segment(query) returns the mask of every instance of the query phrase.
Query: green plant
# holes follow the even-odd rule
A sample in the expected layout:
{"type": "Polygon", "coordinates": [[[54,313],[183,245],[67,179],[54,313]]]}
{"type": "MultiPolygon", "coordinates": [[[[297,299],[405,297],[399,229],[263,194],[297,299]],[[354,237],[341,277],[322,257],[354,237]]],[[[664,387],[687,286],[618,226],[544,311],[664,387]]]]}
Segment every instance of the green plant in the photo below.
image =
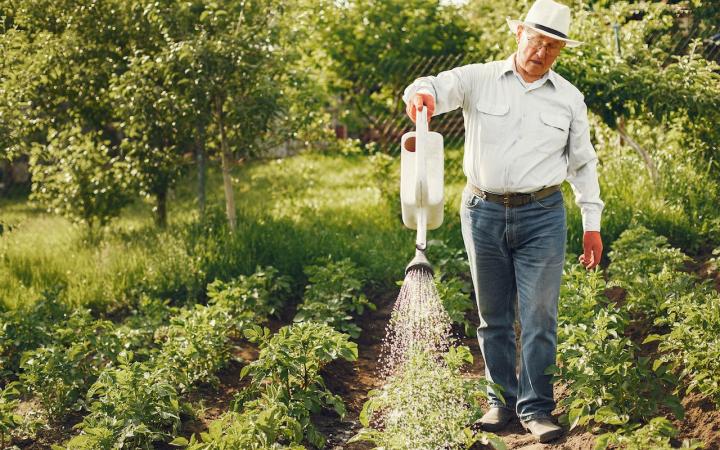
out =
{"type": "Polygon", "coordinates": [[[90,413],[77,426],[83,433],[73,438],[60,448],[75,449],[124,448],[153,449],[153,442],[171,440],[177,433],[180,427],[180,407],[177,391],[170,381],[172,377],[171,369],[162,367],[153,368],[145,363],[133,362],[132,352],[123,352],[118,358],[118,366],[104,370],[87,393],[90,413]]]}
{"type": "Polygon", "coordinates": [[[659,450],[669,450],[679,448],[683,449],[700,449],[705,448],[700,441],[684,439],[678,448],[671,440],[677,436],[678,432],[669,420],[663,417],[655,417],[642,427],[639,425],[625,429],[610,433],[605,433],[597,438],[595,446],[595,450],[603,450],[610,446],[628,450],[644,450],[648,449],[659,450]]]}
{"type": "Polygon", "coordinates": [[[200,433],[200,437],[193,435],[189,441],[184,438],[177,438],[170,444],[178,446],[186,446],[190,450],[210,450],[233,449],[262,450],[305,450],[304,446],[297,444],[303,440],[303,428],[300,422],[291,415],[287,404],[280,399],[282,387],[270,386],[259,398],[245,404],[242,412],[229,411],[218,419],[210,423],[206,432],[200,433]]]}
{"type": "Polygon", "coordinates": [[[32,198],[45,206],[49,211],[66,216],[74,221],[86,224],[90,237],[97,237],[96,232],[113,218],[118,216],[122,208],[129,203],[131,190],[127,161],[113,149],[109,141],[103,138],[102,133],[83,133],[81,125],[74,124],[58,131],[51,130],[48,137],[48,144],[43,146],[39,145],[33,150],[31,164],[33,168],[33,191],[32,198]]]}
{"type": "Polygon", "coordinates": [[[52,326],[47,325],[59,322],[68,313],[69,308],[57,300],[54,294],[46,293],[44,298],[34,303],[3,312],[0,318],[0,377],[5,379],[19,371],[21,357],[24,352],[52,342],[52,326]]]}
{"type": "Polygon", "coordinates": [[[197,381],[216,383],[215,373],[226,364],[230,356],[229,351],[229,336],[234,319],[230,314],[228,310],[217,305],[210,306],[197,305],[193,308],[183,310],[179,315],[172,318],[169,326],[159,330],[155,337],[161,341],[161,348],[154,363],[158,367],[169,368],[170,380],[181,391],[186,391],[197,381]]]}
{"type": "Polygon", "coordinates": [[[552,367],[547,370],[568,385],[570,395],[559,402],[559,406],[566,408],[567,413],[560,417],[562,421],[574,428],[592,421],[598,424],[617,426],[649,419],[655,415],[661,406],[668,406],[679,419],[683,416],[683,410],[676,396],[669,393],[678,382],[661,361],[652,362],[648,357],[636,356],[636,346],[623,333],[628,320],[617,312],[608,308],[599,311],[590,326],[583,324],[566,324],[559,329],[558,361],[560,367],[552,367]]]}
{"type": "Polygon", "coordinates": [[[665,314],[657,317],[656,325],[671,326],[669,333],[661,335],[654,334],[647,337],[645,343],[659,341],[658,351],[662,352],[660,358],[686,382],[687,392],[694,391],[713,400],[715,404],[720,405],[720,334],[720,295],[716,293],[698,293],[685,294],[668,306],[665,314]]]}
{"type": "Polygon", "coordinates": [[[19,384],[16,382],[12,382],[5,385],[4,388],[0,389],[0,448],[5,448],[6,438],[11,434],[12,430],[22,422],[22,418],[15,412],[19,402],[16,398],[20,396],[18,388],[19,384]]]}
{"type": "Polygon", "coordinates": [[[325,323],[339,331],[344,332],[356,339],[360,334],[361,330],[353,321],[353,314],[362,314],[365,308],[374,310],[375,306],[362,292],[364,273],[347,257],[340,261],[335,262],[328,260],[322,265],[315,265],[306,267],[305,272],[308,277],[309,284],[306,288],[302,304],[298,308],[294,321],[298,322],[309,321],[325,323]]]}
{"type": "Polygon", "coordinates": [[[339,358],[351,361],[357,360],[357,345],[349,340],[349,336],[335,330],[326,324],[310,322],[303,322],[281,328],[274,336],[269,329],[256,326],[245,329],[245,336],[260,346],[260,354],[257,360],[244,367],[241,372],[241,377],[251,376],[252,380],[250,385],[239,400],[238,406],[242,406],[247,398],[265,393],[270,389],[277,390],[273,397],[287,406],[287,414],[297,420],[305,437],[312,444],[321,448],[324,444],[324,438],[316,429],[310,419],[310,415],[318,412],[323,408],[331,408],[342,417],[345,413],[345,408],[341,398],[328,390],[320,373],[321,369],[328,363],[339,358]]]}
{"type": "Polygon", "coordinates": [[[71,410],[78,410],[83,406],[81,400],[87,389],[95,380],[104,367],[112,363],[121,350],[123,344],[114,333],[114,326],[111,322],[103,320],[94,320],[87,309],[78,309],[53,329],[49,339],[53,342],[26,352],[22,355],[20,379],[26,389],[37,397],[49,417],[53,420],[59,420],[71,410]]]}
{"type": "Polygon", "coordinates": [[[452,322],[461,326],[466,336],[476,336],[476,326],[467,317],[467,312],[475,310],[475,305],[468,293],[464,291],[465,284],[461,279],[447,277],[443,280],[436,274],[435,279],[436,287],[444,308],[452,322]]]}
{"type": "MultiPolygon", "coordinates": [[[[207,285],[208,305],[221,304],[230,309],[232,316],[238,319],[249,312],[257,319],[263,320],[267,317],[273,315],[277,317],[291,290],[291,277],[279,275],[279,271],[271,266],[263,267],[257,267],[254,273],[248,276],[242,275],[228,282],[217,280],[207,285]]],[[[240,332],[242,328],[238,327],[236,331],[240,332]]]]}
{"type": "Polygon", "coordinates": [[[399,370],[389,378],[382,389],[371,391],[360,415],[360,421],[363,427],[349,442],[370,441],[379,448],[406,449],[468,448],[477,442],[491,445],[497,449],[506,449],[504,442],[494,434],[483,432],[474,432],[468,427],[483,414],[478,399],[485,396],[489,384],[485,379],[474,380],[462,376],[460,369],[463,365],[472,362],[472,355],[467,347],[452,348],[442,358],[420,350],[414,351],[399,370]]]}

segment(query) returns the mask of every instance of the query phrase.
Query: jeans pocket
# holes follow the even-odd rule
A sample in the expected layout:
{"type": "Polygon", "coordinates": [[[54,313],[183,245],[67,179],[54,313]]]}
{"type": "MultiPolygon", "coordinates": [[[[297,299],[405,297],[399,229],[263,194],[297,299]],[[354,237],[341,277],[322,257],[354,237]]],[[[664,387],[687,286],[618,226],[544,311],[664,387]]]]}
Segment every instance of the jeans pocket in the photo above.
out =
{"type": "Polygon", "coordinates": [[[564,200],[562,192],[558,191],[545,198],[541,199],[542,200],[535,199],[534,203],[544,209],[558,209],[564,206],[564,200]]]}
{"type": "Polygon", "coordinates": [[[464,206],[471,209],[476,207],[484,200],[480,196],[474,193],[467,191],[463,191],[463,202],[464,206]]]}

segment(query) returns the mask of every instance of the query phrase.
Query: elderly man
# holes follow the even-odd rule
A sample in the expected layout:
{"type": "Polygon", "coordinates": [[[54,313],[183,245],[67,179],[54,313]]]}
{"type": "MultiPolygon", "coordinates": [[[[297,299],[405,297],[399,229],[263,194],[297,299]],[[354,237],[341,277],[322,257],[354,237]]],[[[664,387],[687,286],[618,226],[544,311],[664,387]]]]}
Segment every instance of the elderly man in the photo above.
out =
{"type": "Polygon", "coordinates": [[[404,96],[408,114],[414,122],[417,110],[428,107],[429,117],[463,107],[465,125],[464,171],[468,179],[460,210],[463,236],[469,260],[479,314],[478,340],[485,362],[486,378],[502,387],[505,402],[493,391],[489,390],[490,408],[477,425],[486,431],[499,431],[517,416],[523,425],[542,443],[562,436],[563,430],[552,421],[551,413],[555,406],[551,377],[545,370],[556,362],[557,306],[566,245],[566,216],[560,184],[567,179],[571,185],[582,214],[584,230],[582,264],[590,270],[601,260],[600,216],[603,209],[596,170],[597,157],[590,140],[587,110],[583,96],[574,86],[551,69],[562,49],[582,44],[567,37],[571,14],[568,7],[550,0],[536,0],[523,21],[507,19],[517,41],[517,51],[506,60],[460,67],[432,76],[419,78],[406,89],[404,96]],[[522,330],[519,375],[515,374],[516,348],[514,326],[516,300],[522,330]]]}

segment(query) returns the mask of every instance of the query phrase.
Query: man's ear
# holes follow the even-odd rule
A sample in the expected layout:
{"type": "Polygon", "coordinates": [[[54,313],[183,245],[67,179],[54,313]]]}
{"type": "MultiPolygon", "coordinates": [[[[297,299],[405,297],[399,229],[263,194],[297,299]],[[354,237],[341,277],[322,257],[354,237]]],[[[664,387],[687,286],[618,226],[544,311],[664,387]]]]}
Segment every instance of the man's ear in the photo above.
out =
{"type": "Polygon", "coordinates": [[[522,25],[518,25],[516,29],[516,41],[518,44],[520,40],[522,35],[523,30],[523,26],[522,25]]]}

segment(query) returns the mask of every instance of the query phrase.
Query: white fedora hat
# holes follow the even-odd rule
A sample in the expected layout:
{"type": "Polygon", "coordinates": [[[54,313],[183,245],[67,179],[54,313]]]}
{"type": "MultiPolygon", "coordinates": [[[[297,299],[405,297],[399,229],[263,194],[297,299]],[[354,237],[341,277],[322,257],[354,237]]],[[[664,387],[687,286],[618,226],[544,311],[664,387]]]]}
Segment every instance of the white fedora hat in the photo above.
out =
{"type": "Polygon", "coordinates": [[[567,38],[571,20],[571,15],[569,7],[551,0],[536,0],[530,9],[524,21],[507,18],[507,22],[511,32],[516,33],[518,24],[531,28],[535,31],[549,37],[560,40],[565,41],[568,47],[575,47],[583,43],[581,42],[567,38]]]}

